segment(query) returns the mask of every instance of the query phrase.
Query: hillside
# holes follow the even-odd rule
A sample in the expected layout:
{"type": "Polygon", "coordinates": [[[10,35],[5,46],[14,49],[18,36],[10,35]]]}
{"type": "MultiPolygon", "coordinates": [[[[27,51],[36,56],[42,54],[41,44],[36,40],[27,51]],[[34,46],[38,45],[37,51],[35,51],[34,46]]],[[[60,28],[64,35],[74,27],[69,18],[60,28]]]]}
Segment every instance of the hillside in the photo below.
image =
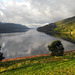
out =
{"type": "Polygon", "coordinates": [[[40,27],[36,30],[43,32],[48,33],[54,33],[52,32],[57,33],[72,33],[70,32],[75,33],[75,16],[67,19],[65,19],[63,20],[58,22],[52,23],[42,27],[40,27]]]}
{"type": "Polygon", "coordinates": [[[9,23],[1,23],[0,21],[0,33],[5,33],[18,32],[22,32],[28,30],[26,29],[30,29],[27,27],[19,24],[9,23]]]}

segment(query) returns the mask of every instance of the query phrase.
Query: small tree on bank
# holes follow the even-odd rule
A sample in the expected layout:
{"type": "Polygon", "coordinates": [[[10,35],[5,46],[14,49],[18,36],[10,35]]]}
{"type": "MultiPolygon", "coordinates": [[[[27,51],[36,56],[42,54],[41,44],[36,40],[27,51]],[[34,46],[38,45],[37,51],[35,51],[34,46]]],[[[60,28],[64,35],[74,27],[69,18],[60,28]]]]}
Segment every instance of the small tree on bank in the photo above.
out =
{"type": "Polygon", "coordinates": [[[3,61],[1,60],[5,58],[4,56],[3,58],[3,53],[1,51],[1,45],[0,47],[0,61],[3,61]]]}
{"type": "Polygon", "coordinates": [[[60,40],[57,40],[53,42],[52,41],[51,45],[48,45],[48,49],[51,51],[51,55],[54,56],[63,56],[64,52],[64,48],[60,40]]]}
{"type": "Polygon", "coordinates": [[[0,60],[1,62],[3,58],[4,59],[3,55],[4,54],[0,52],[0,60]]]}

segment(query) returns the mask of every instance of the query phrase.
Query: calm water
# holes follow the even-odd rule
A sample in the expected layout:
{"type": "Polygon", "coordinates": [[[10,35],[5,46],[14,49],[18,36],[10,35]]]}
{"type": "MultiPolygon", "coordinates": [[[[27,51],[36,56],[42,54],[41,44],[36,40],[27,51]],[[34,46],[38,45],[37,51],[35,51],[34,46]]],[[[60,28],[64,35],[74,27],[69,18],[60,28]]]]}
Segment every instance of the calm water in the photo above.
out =
{"type": "Polygon", "coordinates": [[[32,29],[25,32],[19,33],[14,33],[0,34],[0,45],[2,46],[2,50],[4,55],[6,59],[9,58],[22,57],[35,55],[44,54],[49,54],[50,53],[48,49],[47,48],[48,45],[55,40],[61,40],[63,45],[64,45],[65,51],[74,50],[75,50],[75,44],[65,40],[52,36],[36,31],[38,30],[32,29]]]}

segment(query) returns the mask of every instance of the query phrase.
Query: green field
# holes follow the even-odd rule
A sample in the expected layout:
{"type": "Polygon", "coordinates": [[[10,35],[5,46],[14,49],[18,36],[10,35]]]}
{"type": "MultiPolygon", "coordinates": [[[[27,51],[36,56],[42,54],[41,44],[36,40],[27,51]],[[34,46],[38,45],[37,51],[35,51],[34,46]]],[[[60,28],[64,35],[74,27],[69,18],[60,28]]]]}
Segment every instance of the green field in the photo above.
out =
{"type": "Polygon", "coordinates": [[[65,53],[64,56],[57,57],[55,56],[56,57],[48,56],[44,56],[27,59],[25,59],[10,61],[0,62],[0,75],[75,75],[75,52],[70,52],[72,53],[65,53]]]}

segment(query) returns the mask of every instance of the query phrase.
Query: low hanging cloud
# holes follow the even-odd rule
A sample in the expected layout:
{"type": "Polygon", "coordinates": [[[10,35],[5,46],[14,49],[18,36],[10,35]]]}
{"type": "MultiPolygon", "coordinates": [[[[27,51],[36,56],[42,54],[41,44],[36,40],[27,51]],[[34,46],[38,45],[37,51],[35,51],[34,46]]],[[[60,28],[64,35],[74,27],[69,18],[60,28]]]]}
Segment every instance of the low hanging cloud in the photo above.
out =
{"type": "Polygon", "coordinates": [[[75,5],[75,0],[0,0],[0,22],[4,22],[15,23],[26,25],[30,27],[39,25],[39,26],[43,25],[47,23],[55,22],[66,18],[71,17],[75,15],[75,7],[74,3],[75,5]]]}

